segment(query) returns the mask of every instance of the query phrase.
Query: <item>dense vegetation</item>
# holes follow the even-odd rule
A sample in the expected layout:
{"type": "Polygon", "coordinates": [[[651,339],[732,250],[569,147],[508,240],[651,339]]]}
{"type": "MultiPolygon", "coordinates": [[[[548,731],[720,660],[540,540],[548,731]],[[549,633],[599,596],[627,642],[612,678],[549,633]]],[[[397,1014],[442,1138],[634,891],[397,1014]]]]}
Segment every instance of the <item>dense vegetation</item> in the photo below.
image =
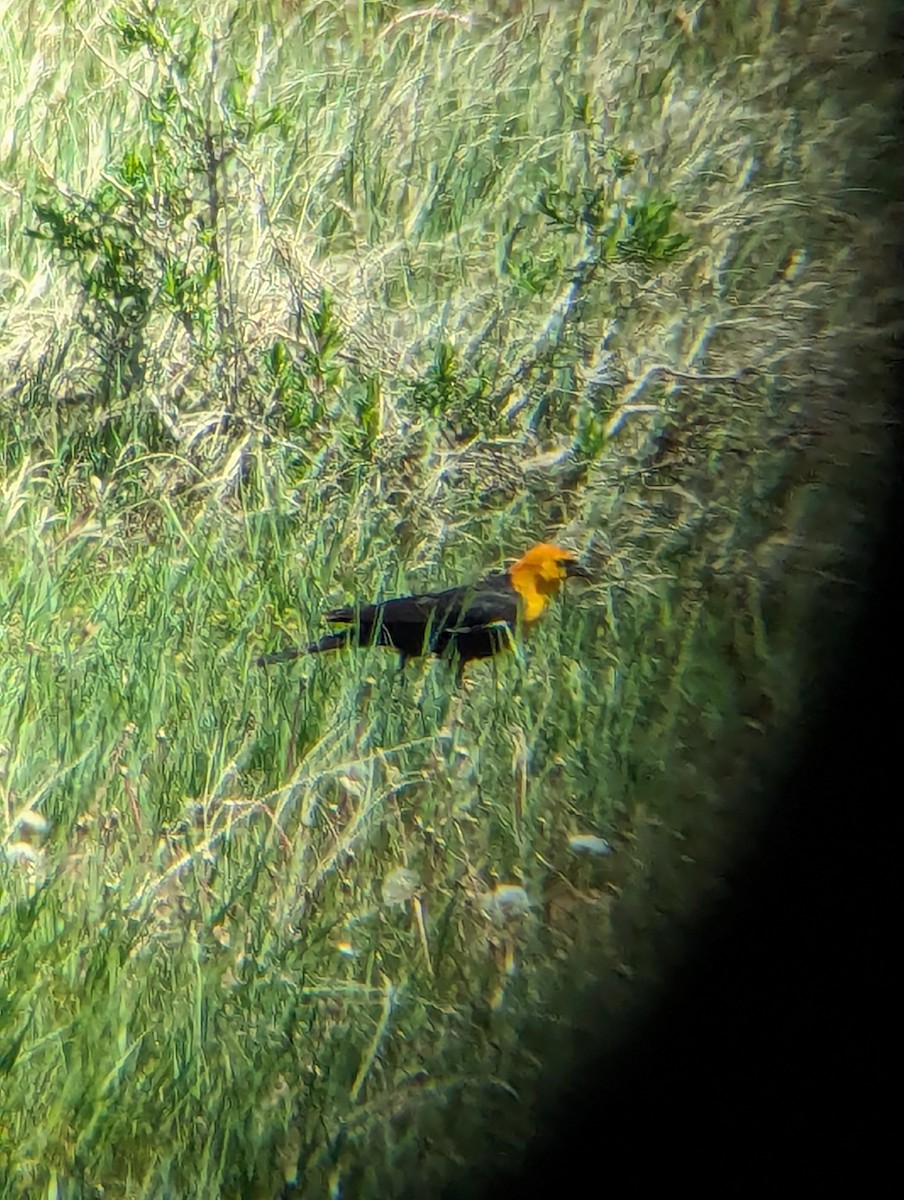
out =
{"type": "Polygon", "coordinates": [[[881,229],[893,165],[882,124],[897,87],[884,81],[869,17],[802,3],[588,4],[441,6],[277,2],[227,5],[213,15],[183,3],[7,0],[0,10],[0,213],[4,222],[0,339],[0,1193],[69,1197],[274,1196],[293,1179],[305,1195],[393,1196],[408,1176],[428,1195],[467,1157],[466,1143],[492,1112],[500,1143],[523,1127],[539,1060],[585,981],[606,982],[610,1021],[663,969],[662,936],[713,884],[760,814],[757,786],[779,764],[818,665],[820,623],[837,609],[880,473],[880,401],[853,402],[877,378],[888,316],[881,229]],[[459,692],[441,663],[397,669],[378,649],[261,673],[250,664],[262,651],[319,633],[321,612],[333,604],[469,579],[548,537],[582,552],[600,582],[570,594],[519,655],[475,667],[459,692]]]}

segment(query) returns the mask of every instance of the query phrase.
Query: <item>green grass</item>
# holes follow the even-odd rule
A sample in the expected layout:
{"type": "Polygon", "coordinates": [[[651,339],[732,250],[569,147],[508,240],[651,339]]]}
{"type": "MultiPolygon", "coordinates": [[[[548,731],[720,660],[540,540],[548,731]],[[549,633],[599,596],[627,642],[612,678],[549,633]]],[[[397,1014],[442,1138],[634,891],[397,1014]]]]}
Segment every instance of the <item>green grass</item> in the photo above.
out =
{"type": "MultiPolygon", "coordinates": [[[[0,1195],[142,1197],[275,1196],[292,1179],[306,1196],[433,1194],[471,1157],[491,1118],[500,1143],[518,1139],[542,1062],[586,980],[635,978],[638,996],[665,969],[645,933],[690,912],[759,813],[745,798],[791,735],[814,665],[827,588],[845,577],[872,481],[849,469],[877,445],[878,399],[855,413],[837,400],[847,354],[886,335],[881,241],[854,182],[897,88],[871,69],[867,22],[833,50],[838,27],[808,6],[738,4],[678,21],[674,5],[488,5],[470,15],[413,5],[239,4],[208,25],[191,6],[68,2],[51,10],[21,1],[0,7],[0,218],[0,795],[0,1195]],[[581,550],[600,582],[571,590],[518,655],[474,667],[458,693],[442,663],[409,666],[376,649],[262,671],[250,665],[260,652],[316,635],[331,604],[467,580],[548,537],[581,550]],[[568,839],[589,833],[610,841],[610,856],[577,855],[568,839]]],[[[881,156],[868,167],[878,203],[895,170],[881,156]]]]}

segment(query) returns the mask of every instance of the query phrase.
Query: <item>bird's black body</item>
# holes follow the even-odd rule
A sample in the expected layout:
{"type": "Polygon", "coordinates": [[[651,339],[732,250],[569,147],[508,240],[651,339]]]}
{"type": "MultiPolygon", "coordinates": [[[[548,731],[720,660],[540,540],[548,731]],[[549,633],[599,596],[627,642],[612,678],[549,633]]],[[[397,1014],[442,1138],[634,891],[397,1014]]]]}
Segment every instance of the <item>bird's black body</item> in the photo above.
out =
{"type": "Polygon", "coordinates": [[[292,648],[266,657],[266,662],[287,661],[303,655],[328,651],[346,646],[387,646],[397,650],[403,661],[426,654],[455,659],[462,665],[469,661],[489,657],[510,645],[518,617],[518,596],[506,574],[498,572],[471,586],[460,586],[436,593],[423,593],[360,606],[336,608],[325,615],[328,622],[348,626],[306,647],[292,648]]]}
{"type": "Polygon", "coordinates": [[[323,639],[310,649],[318,650],[344,644],[389,646],[395,648],[404,660],[428,653],[457,658],[463,662],[491,656],[508,643],[518,618],[518,598],[506,574],[490,575],[477,584],[452,588],[444,591],[398,598],[354,608],[346,607],[333,610],[326,615],[330,623],[347,624],[350,628],[323,639]]]}

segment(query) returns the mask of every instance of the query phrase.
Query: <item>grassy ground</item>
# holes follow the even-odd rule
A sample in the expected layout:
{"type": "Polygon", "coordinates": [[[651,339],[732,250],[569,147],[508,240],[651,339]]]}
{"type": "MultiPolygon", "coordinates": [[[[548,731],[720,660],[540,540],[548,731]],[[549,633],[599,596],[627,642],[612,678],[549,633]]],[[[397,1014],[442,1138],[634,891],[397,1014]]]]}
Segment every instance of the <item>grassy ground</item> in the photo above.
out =
{"type": "Polygon", "coordinates": [[[612,1020],[661,969],[660,931],[710,890],[759,812],[750,787],[779,762],[818,666],[818,623],[837,606],[880,472],[880,403],[849,400],[853,379],[879,380],[891,296],[884,279],[881,206],[893,175],[883,116],[894,100],[867,16],[850,25],[841,7],[767,3],[537,6],[497,3],[470,10],[375,4],[142,5],[0,5],[0,212],[3,228],[0,329],[0,1163],[2,1194],[127,1197],[276,1195],[294,1180],[304,1195],[401,1195],[406,1177],[428,1195],[456,1170],[491,1113],[503,1139],[527,1119],[541,1046],[587,979],[611,980],[612,1020]],[[520,656],[476,667],[458,695],[440,663],[407,670],[376,649],[264,672],[250,665],[259,652],[317,633],[323,608],[349,599],[468,579],[547,537],[581,550],[601,582],[573,590],[520,656]],[[607,839],[611,854],[579,853],[578,835],[607,839]]]}

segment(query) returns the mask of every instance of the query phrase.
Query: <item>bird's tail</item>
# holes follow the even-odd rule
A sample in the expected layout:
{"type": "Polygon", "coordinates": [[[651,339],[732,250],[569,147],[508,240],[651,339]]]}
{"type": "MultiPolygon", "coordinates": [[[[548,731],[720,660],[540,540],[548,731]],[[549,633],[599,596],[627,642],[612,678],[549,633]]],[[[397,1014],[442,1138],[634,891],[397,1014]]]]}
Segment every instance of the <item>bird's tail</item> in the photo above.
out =
{"type": "Polygon", "coordinates": [[[278,663],[289,662],[310,654],[316,654],[344,647],[349,644],[351,631],[345,630],[341,632],[327,635],[318,641],[302,647],[288,647],[282,650],[261,656],[255,660],[255,666],[266,666],[278,663]]]}

